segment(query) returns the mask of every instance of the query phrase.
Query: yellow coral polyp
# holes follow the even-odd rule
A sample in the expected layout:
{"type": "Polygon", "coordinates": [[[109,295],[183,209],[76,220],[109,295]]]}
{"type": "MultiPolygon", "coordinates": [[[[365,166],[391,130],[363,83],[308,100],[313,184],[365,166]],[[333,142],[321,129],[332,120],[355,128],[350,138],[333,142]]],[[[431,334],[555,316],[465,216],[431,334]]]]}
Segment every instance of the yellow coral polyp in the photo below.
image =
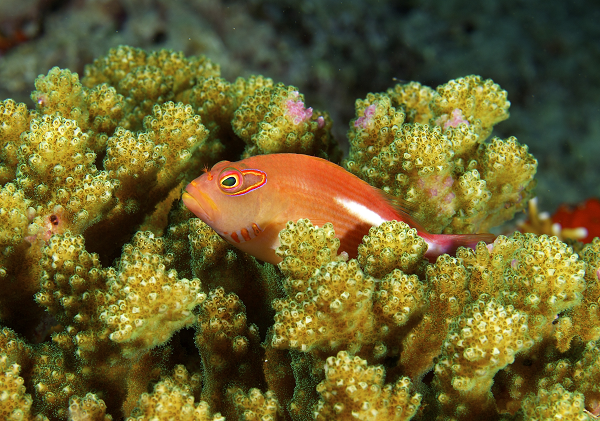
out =
{"type": "Polygon", "coordinates": [[[414,204],[414,214],[429,232],[468,233],[484,231],[511,218],[517,210],[523,209],[535,184],[532,180],[537,166],[535,159],[513,137],[506,140],[495,139],[488,145],[485,141],[494,125],[508,117],[509,103],[506,99],[506,93],[490,80],[483,80],[477,76],[467,76],[442,85],[435,91],[417,84],[398,85],[384,93],[368,93],[366,100],[357,100],[355,118],[348,134],[351,146],[346,168],[366,181],[401,199],[414,204]],[[507,167],[500,166],[497,158],[501,155],[507,167]]]}
{"type": "Polygon", "coordinates": [[[371,228],[368,235],[364,237],[358,248],[358,261],[364,268],[365,272],[379,279],[396,268],[408,273],[415,273],[423,261],[423,257],[427,249],[427,245],[423,239],[417,235],[416,229],[410,228],[406,223],[397,221],[387,221],[376,227],[371,228]]]}
{"type": "MultiPolygon", "coordinates": [[[[426,243],[402,221],[390,221],[373,228],[362,240],[356,260],[340,254],[334,226],[321,220],[318,227],[307,220],[291,221],[280,234],[279,267],[263,263],[233,248],[177,201],[183,184],[217,161],[279,151],[308,153],[336,160],[341,156],[331,134],[331,121],[327,113],[312,109],[297,89],[258,75],[227,81],[209,59],[166,50],[151,52],[121,45],[87,66],[81,80],[72,70],[54,68],[35,79],[34,110],[8,99],[0,103],[0,315],[5,326],[0,333],[0,417],[27,419],[282,419],[404,419],[593,418],[599,414],[600,240],[574,249],[550,236],[513,234],[429,262],[423,259],[426,243]]],[[[346,169],[393,196],[390,201],[409,209],[426,230],[437,233],[477,233],[505,221],[524,208],[533,191],[537,160],[514,137],[487,139],[497,123],[508,117],[507,93],[490,80],[467,75],[433,89],[411,81],[357,100],[348,133],[350,148],[346,169]]]]}
{"type": "Polygon", "coordinates": [[[347,262],[331,262],[319,268],[308,281],[303,294],[300,290],[295,296],[296,300],[278,300],[273,304],[276,311],[274,330],[274,340],[279,344],[287,341],[290,347],[306,351],[316,347],[328,347],[335,348],[345,343],[352,343],[357,335],[365,336],[372,327],[374,321],[371,311],[371,298],[374,287],[373,279],[363,274],[355,260],[347,262]],[[309,316],[311,312],[316,312],[317,317],[309,316]],[[338,317],[343,314],[344,318],[338,317]]]}
{"type": "Polygon", "coordinates": [[[192,310],[206,299],[206,294],[201,292],[201,285],[198,279],[178,279],[176,271],[167,270],[171,257],[162,255],[163,247],[162,239],[156,238],[151,232],[137,234],[133,242],[125,247],[123,256],[116,271],[110,271],[107,276],[109,289],[104,300],[109,304],[104,306],[99,315],[104,320],[112,331],[110,335],[111,340],[124,344],[125,349],[135,349],[138,353],[140,347],[150,349],[167,341],[173,333],[185,326],[193,323],[194,317],[192,310]]]}
{"type": "Polygon", "coordinates": [[[304,108],[304,99],[295,87],[279,83],[274,86],[267,86],[257,89],[252,93],[245,97],[233,114],[232,126],[234,131],[247,145],[244,156],[269,153],[295,153],[332,155],[335,159],[339,153],[339,149],[326,129],[331,123],[327,114],[314,110],[304,108]]]}
{"type": "Polygon", "coordinates": [[[320,420],[334,419],[339,420],[366,419],[370,420],[383,418],[391,420],[410,420],[416,413],[421,403],[421,395],[417,393],[411,394],[412,382],[406,377],[401,378],[394,384],[384,384],[385,371],[382,366],[368,366],[366,361],[357,356],[353,357],[345,351],[339,351],[337,356],[327,358],[325,366],[325,379],[317,387],[317,391],[321,396],[314,412],[315,419],[320,420]]]}
{"type": "Polygon", "coordinates": [[[593,419],[591,415],[585,412],[584,402],[584,398],[582,394],[577,392],[568,392],[561,384],[556,384],[550,389],[541,389],[536,396],[529,396],[524,400],[523,407],[523,411],[526,416],[532,419],[565,419],[581,421],[587,421],[593,419]]]}

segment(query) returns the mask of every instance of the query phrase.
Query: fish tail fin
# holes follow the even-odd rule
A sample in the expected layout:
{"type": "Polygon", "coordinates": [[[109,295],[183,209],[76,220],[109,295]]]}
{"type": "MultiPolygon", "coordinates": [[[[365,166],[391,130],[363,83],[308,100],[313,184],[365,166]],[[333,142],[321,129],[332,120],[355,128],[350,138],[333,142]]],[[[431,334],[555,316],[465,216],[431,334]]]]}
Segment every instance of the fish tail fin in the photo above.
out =
{"type": "Polygon", "coordinates": [[[449,254],[454,255],[459,247],[470,248],[474,250],[479,242],[492,243],[495,239],[497,235],[486,233],[480,234],[428,234],[423,236],[429,247],[425,255],[428,260],[433,261],[442,254],[449,254]]]}

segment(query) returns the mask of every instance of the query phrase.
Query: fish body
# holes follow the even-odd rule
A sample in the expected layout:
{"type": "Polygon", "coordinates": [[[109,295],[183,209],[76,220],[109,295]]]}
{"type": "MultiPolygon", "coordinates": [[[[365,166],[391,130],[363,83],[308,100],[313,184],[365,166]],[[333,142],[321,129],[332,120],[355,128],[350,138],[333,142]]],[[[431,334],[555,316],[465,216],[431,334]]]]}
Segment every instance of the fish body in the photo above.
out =
{"type": "Polygon", "coordinates": [[[298,154],[272,154],[255,156],[237,162],[221,161],[188,185],[182,198],[188,209],[210,226],[229,243],[261,260],[275,264],[283,260],[274,252],[279,245],[279,232],[286,227],[287,222],[307,218],[317,227],[331,222],[340,241],[340,251],[346,251],[350,257],[356,257],[358,246],[371,227],[392,220],[403,221],[415,228],[428,245],[425,257],[432,259],[444,253],[453,253],[458,246],[474,247],[478,241],[491,240],[493,236],[485,234],[459,235],[431,234],[424,231],[397,199],[391,197],[335,164],[321,158],[298,154]]]}

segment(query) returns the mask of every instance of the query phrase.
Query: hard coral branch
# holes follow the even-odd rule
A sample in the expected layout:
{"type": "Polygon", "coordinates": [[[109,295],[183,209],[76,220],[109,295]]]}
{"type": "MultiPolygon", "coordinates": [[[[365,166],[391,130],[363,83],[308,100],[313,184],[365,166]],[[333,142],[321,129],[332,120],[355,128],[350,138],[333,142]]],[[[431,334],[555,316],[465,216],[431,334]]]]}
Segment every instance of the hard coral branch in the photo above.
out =
{"type": "MultiPolygon", "coordinates": [[[[313,154],[337,161],[341,154],[332,136],[329,114],[309,108],[299,90],[258,75],[227,82],[212,61],[166,50],[151,52],[121,45],[85,68],[84,77],[57,67],[35,80],[34,111],[9,99],[0,102],[0,317],[0,413],[5,419],[50,420],[285,419],[467,419],[590,418],[599,413],[600,239],[575,250],[552,236],[516,233],[430,261],[424,259],[428,244],[404,222],[390,221],[371,229],[360,245],[356,260],[339,253],[333,224],[306,220],[290,221],[280,234],[279,267],[260,262],[229,245],[176,200],[182,182],[195,178],[203,167],[220,160],[282,151],[313,154]]],[[[469,75],[433,89],[411,81],[356,101],[356,118],[349,123],[350,154],[345,168],[411,206],[419,220],[434,233],[475,233],[510,219],[531,198],[537,161],[515,138],[487,140],[495,124],[509,117],[507,94],[496,83],[469,75]]]]}

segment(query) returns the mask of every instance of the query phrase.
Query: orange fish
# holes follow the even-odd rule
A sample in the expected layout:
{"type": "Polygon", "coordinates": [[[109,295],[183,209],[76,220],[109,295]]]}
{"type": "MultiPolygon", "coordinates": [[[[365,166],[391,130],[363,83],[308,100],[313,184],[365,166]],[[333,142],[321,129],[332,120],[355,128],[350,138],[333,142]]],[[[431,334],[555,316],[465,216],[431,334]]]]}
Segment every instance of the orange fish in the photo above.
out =
{"type": "Polygon", "coordinates": [[[287,222],[307,218],[317,227],[331,222],[340,241],[340,252],[345,250],[351,258],[356,257],[358,246],[371,227],[392,220],[403,221],[415,228],[429,246],[425,256],[431,260],[444,253],[454,253],[459,246],[473,247],[480,241],[493,241],[494,236],[489,234],[451,235],[428,233],[412,218],[401,200],[393,198],[340,167],[324,159],[300,154],[272,154],[255,156],[237,162],[221,161],[208,171],[188,184],[182,198],[186,207],[235,247],[261,260],[275,264],[283,260],[274,252],[279,245],[279,232],[286,227],[287,222]]]}

